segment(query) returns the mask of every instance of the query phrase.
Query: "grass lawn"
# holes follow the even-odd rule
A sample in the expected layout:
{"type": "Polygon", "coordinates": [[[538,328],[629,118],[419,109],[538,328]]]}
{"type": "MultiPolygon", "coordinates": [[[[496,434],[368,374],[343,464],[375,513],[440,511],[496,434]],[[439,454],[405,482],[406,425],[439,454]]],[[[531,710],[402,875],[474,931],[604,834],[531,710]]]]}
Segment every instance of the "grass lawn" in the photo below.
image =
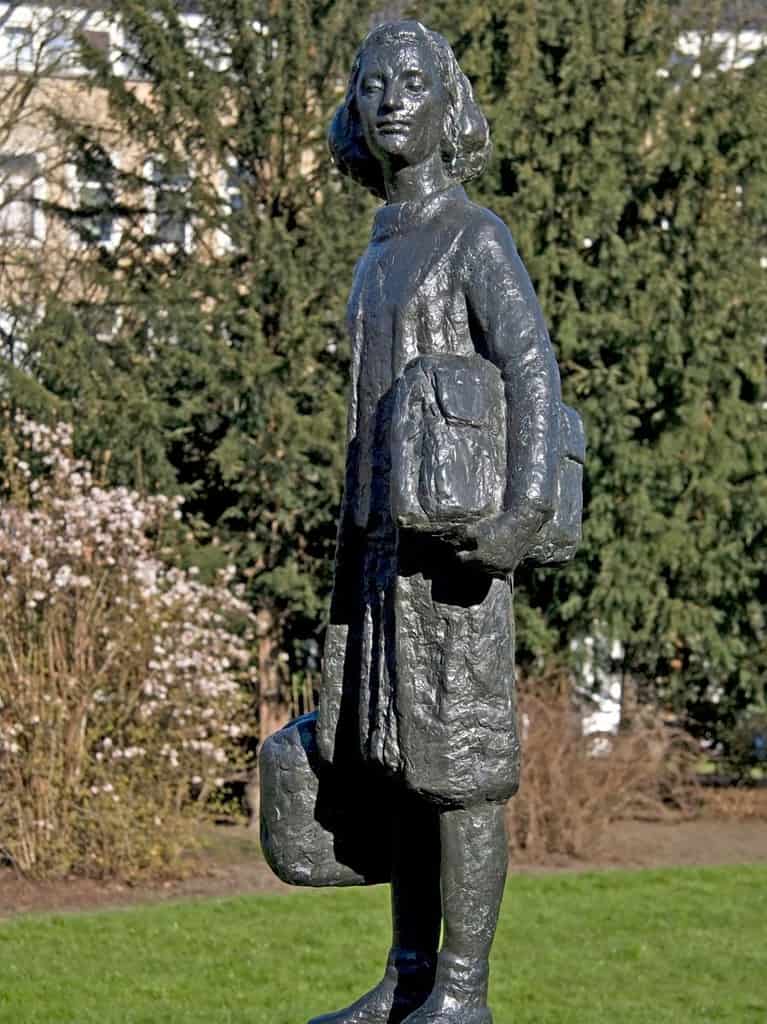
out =
{"type": "MultiPolygon", "coordinates": [[[[33,916],[0,922],[0,1023],[26,1024],[304,1024],[309,1015],[340,1007],[377,981],[388,944],[388,891],[380,887],[370,890],[304,891],[85,914],[33,916]]],[[[509,884],[492,961],[491,1000],[497,1024],[763,1024],[767,1021],[767,865],[748,867],[513,877],[509,884]]]]}

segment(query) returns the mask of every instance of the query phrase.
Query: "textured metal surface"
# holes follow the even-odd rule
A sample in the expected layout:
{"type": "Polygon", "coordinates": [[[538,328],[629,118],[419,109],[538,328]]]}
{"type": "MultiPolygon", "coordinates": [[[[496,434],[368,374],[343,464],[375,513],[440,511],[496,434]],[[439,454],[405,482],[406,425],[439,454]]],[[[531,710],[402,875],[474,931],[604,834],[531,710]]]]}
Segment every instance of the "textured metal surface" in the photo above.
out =
{"type": "Polygon", "coordinates": [[[541,527],[524,559],[539,565],[551,565],[565,563],[573,558],[580,543],[583,508],[583,471],[586,444],[584,428],[579,413],[563,403],[560,407],[560,460],[553,516],[541,527]]]}
{"type": "Polygon", "coordinates": [[[384,791],[376,801],[376,782],[361,769],[356,772],[341,772],[320,762],[315,744],[316,712],[293,721],[265,741],[260,752],[261,844],[265,859],[277,876],[289,884],[308,886],[335,886],[369,884],[389,881],[391,876],[390,847],[391,820],[386,811],[388,795],[384,791]]]}
{"type": "Polygon", "coordinates": [[[398,528],[415,530],[434,536],[451,528],[501,511],[506,479],[506,408],[499,370],[481,356],[448,355],[421,355],[411,362],[395,384],[390,446],[392,463],[390,496],[392,516],[398,528]]]}
{"type": "MultiPolygon", "coordinates": [[[[365,779],[391,875],[393,934],[386,970],[379,985],[345,1009],[319,1019],[330,1024],[488,1024],[487,961],[500,907],[508,858],[502,806],[519,785],[519,743],[514,681],[513,570],[525,557],[549,563],[571,558],[580,533],[583,434],[578,416],[562,404],[557,364],[537,299],[508,229],[493,213],[470,201],[461,184],[482,171],[489,152],[488,126],[446,41],[414,21],[377,27],[362,45],[328,139],[339,169],[387,201],[376,214],[370,243],[356,266],[348,308],[351,366],[346,473],[316,733],[318,758],[342,777],[365,779]]],[[[297,737],[284,736],[264,799],[302,823],[293,834],[283,821],[270,824],[273,849],[287,866],[315,864],[302,875],[340,884],[359,877],[310,819],[313,796],[300,793],[304,772],[297,737]]]]}

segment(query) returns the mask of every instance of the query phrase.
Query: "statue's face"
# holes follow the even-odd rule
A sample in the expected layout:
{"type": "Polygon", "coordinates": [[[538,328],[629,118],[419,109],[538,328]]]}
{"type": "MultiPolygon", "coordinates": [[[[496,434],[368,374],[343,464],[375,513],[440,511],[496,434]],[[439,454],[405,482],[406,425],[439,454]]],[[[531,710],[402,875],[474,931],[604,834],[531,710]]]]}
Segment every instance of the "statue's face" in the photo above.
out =
{"type": "Polygon", "coordinates": [[[402,164],[418,165],[440,149],[446,111],[449,100],[432,57],[426,45],[414,40],[402,39],[371,44],[364,52],[357,84],[356,102],[365,139],[372,155],[379,160],[386,159],[402,164]]]}

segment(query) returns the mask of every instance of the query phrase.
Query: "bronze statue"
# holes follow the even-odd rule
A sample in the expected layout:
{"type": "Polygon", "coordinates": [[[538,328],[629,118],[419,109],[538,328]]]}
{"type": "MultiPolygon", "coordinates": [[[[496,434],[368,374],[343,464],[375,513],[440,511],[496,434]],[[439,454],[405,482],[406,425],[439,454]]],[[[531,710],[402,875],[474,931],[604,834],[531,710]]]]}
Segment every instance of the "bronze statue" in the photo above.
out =
{"type": "Polygon", "coordinates": [[[576,414],[561,403],[558,369],[538,302],[507,227],[493,214],[470,201],[461,184],[482,172],[490,151],[488,125],[446,40],[412,20],[378,26],[363,42],[328,139],[339,169],[383,199],[368,247],[357,265],[348,310],[352,355],[346,475],[318,718],[306,715],[264,744],[262,761],[263,849],[277,872],[296,884],[348,884],[391,880],[393,937],[383,980],[344,1010],[313,1019],[315,1024],[488,1024],[488,957],[500,909],[508,861],[503,806],[519,785],[519,742],[513,672],[512,572],[523,558],[550,563],[571,558],[579,535],[583,432],[576,414]]]}

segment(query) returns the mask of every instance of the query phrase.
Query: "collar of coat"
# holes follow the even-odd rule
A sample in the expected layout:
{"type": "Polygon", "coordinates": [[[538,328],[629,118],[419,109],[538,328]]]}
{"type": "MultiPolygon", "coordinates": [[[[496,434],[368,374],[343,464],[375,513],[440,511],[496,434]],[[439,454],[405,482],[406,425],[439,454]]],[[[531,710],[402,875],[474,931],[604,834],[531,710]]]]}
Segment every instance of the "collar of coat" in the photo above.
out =
{"type": "Polygon", "coordinates": [[[378,210],[374,220],[372,238],[372,242],[380,242],[395,235],[401,235],[423,225],[434,218],[450,203],[458,199],[466,198],[462,185],[452,185],[445,189],[431,194],[423,198],[385,205],[378,210]]]}

